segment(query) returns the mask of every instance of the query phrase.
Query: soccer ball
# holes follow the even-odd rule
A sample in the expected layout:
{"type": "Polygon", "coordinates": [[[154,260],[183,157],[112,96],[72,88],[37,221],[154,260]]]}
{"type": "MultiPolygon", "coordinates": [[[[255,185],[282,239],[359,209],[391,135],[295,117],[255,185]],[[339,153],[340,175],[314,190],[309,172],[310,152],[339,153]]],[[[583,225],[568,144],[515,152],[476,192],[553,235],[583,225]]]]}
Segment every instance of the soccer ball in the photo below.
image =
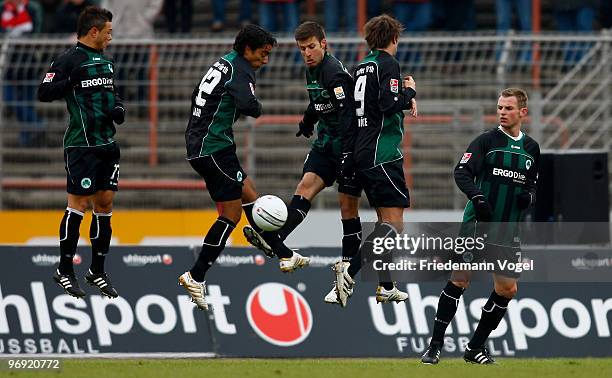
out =
{"type": "Polygon", "coordinates": [[[286,222],[288,214],[287,208],[284,202],[278,197],[271,195],[264,195],[255,201],[252,211],[252,216],[256,225],[264,231],[274,231],[280,229],[286,222]]]}

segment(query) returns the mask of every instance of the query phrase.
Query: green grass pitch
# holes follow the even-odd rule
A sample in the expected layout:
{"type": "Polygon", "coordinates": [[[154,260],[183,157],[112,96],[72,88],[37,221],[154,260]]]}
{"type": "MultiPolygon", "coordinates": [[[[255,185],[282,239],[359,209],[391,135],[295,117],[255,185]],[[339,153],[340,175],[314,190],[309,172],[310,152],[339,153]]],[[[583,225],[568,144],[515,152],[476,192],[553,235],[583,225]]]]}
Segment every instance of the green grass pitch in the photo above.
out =
{"type": "Polygon", "coordinates": [[[208,378],[231,377],[299,377],[312,378],[327,377],[350,378],[363,377],[370,378],[383,377],[387,378],[402,377],[412,378],[469,377],[505,378],[530,377],[540,378],[551,377],[557,378],[566,377],[612,377],[612,358],[596,359],[585,358],[567,359],[498,359],[499,364],[492,366],[484,366],[468,364],[459,359],[443,359],[439,366],[423,365],[415,358],[395,359],[277,359],[145,359],[141,360],[121,359],[117,360],[103,359],[64,359],[62,372],[20,371],[0,371],[1,377],[43,377],[47,376],[86,377],[143,377],[147,378],[168,377],[204,377],[208,378]]]}

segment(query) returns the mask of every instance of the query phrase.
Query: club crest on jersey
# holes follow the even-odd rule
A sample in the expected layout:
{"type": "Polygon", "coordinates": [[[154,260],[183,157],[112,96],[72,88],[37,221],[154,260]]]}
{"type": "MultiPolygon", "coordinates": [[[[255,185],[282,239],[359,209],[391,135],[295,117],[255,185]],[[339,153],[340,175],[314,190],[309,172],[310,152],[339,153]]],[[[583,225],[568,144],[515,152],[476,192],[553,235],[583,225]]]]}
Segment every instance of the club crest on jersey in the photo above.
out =
{"type": "Polygon", "coordinates": [[[463,156],[460,161],[460,164],[463,164],[468,162],[472,155],[472,153],[469,153],[467,152],[463,154],[463,156]]]}
{"type": "Polygon", "coordinates": [[[525,163],[525,167],[528,171],[531,167],[532,163],[532,161],[528,159],[528,161],[527,159],[525,163]]]}
{"type": "Polygon", "coordinates": [[[391,92],[396,93],[400,92],[399,91],[399,80],[395,79],[390,79],[390,88],[391,92]]]}
{"type": "Polygon", "coordinates": [[[345,98],[345,94],[342,87],[341,86],[339,87],[335,87],[334,90],[335,97],[339,100],[343,99],[345,98]]]}
{"type": "Polygon", "coordinates": [[[236,177],[238,182],[242,182],[243,178],[243,175],[241,171],[238,171],[236,177]]]}
{"type": "Polygon", "coordinates": [[[251,83],[249,83],[250,88],[252,95],[255,95],[255,86],[251,83]]]}
{"type": "Polygon", "coordinates": [[[43,78],[43,83],[53,82],[52,81],[55,75],[55,73],[46,73],[44,80],[43,78]]]}

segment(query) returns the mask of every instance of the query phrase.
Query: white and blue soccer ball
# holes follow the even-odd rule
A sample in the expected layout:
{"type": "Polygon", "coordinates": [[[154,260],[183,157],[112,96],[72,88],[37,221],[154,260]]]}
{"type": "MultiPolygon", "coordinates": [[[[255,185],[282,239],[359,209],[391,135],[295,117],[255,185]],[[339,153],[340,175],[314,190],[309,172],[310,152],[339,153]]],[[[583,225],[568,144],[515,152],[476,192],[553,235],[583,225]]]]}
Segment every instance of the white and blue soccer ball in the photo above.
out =
{"type": "Polygon", "coordinates": [[[288,212],[286,205],[280,198],[273,195],[265,195],[258,198],[254,204],[252,211],[252,216],[256,225],[264,231],[274,231],[279,229],[286,223],[288,212]]]}

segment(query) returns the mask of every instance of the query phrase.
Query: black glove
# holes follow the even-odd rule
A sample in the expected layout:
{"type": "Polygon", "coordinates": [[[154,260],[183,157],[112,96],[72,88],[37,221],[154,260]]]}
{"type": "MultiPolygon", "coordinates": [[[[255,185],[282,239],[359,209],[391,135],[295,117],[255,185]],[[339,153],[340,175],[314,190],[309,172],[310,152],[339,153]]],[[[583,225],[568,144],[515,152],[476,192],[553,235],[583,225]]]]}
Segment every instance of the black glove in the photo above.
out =
{"type": "Polygon", "coordinates": [[[352,152],[346,152],[342,153],[340,161],[340,179],[341,183],[345,184],[350,186],[350,182],[354,179],[355,175],[354,163],[353,154],[352,152]]]}
{"type": "Polygon", "coordinates": [[[473,204],[476,215],[477,221],[482,222],[489,222],[492,220],[493,214],[492,208],[484,196],[483,194],[474,196],[471,200],[473,204]]]}
{"type": "Polygon", "coordinates": [[[314,131],[314,125],[312,125],[304,123],[304,121],[300,121],[299,126],[299,130],[296,134],[296,138],[302,135],[307,138],[309,138],[313,135],[314,131]]]}
{"type": "Polygon", "coordinates": [[[115,106],[111,112],[110,114],[112,119],[117,125],[121,125],[124,122],[125,118],[125,110],[123,107],[119,106],[115,106]]]}
{"type": "Polygon", "coordinates": [[[527,191],[523,191],[516,196],[517,200],[517,204],[518,208],[523,210],[529,208],[527,207],[531,206],[535,199],[535,196],[531,193],[527,191]]]}

